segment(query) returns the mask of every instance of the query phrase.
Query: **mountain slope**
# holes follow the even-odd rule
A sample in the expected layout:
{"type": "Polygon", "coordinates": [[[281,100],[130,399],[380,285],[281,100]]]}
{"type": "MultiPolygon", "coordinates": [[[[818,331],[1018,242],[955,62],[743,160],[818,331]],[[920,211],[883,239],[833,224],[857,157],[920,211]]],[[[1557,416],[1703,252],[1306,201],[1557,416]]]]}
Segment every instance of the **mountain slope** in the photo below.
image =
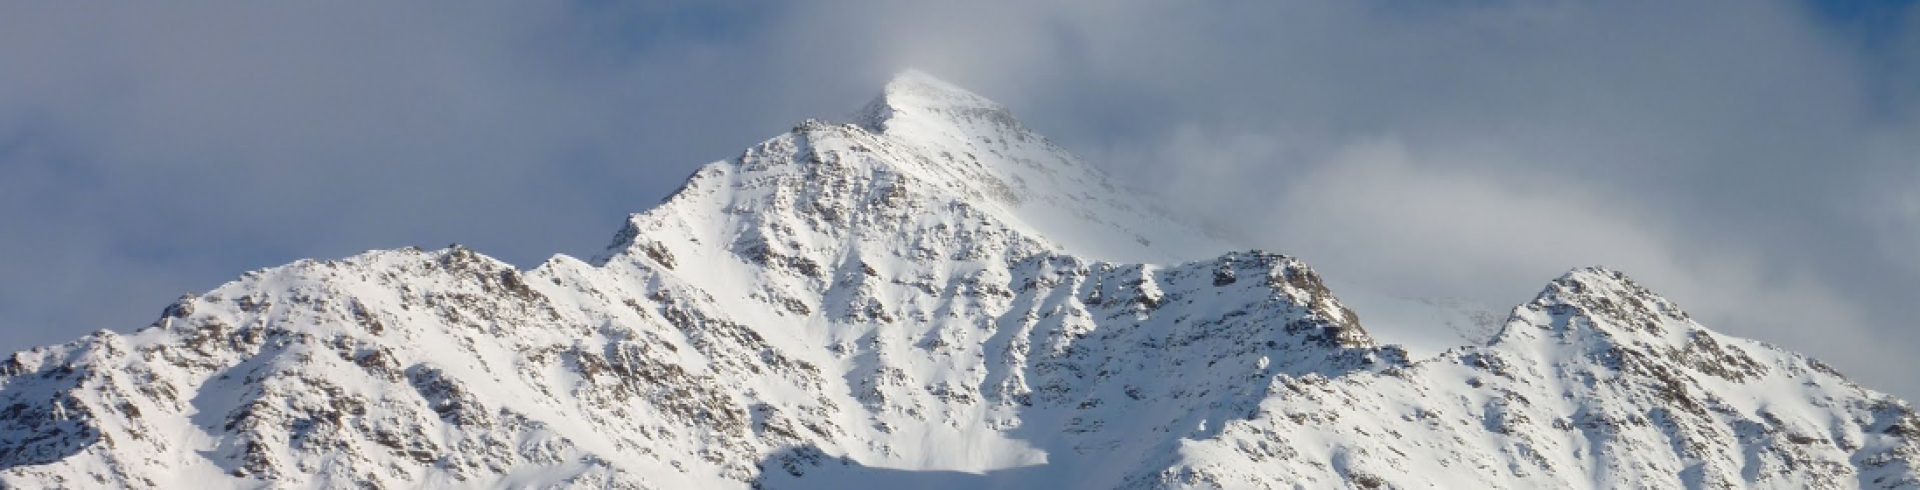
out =
{"type": "Polygon", "coordinates": [[[1179,462],[1160,476],[1175,483],[1217,481],[1228,487],[1250,487],[1265,483],[1413,487],[1439,482],[1481,488],[1914,488],[1920,421],[1903,402],[1856,386],[1822,363],[1766,345],[1713,333],[1694,322],[1674,304],[1643,289],[1618,272],[1589,267],[1558,278],[1534,300],[1517,308],[1499,336],[1487,346],[1460,348],[1401,369],[1338,378],[1285,378],[1274,381],[1283,395],[1267,399],[1256,414],[1227,428],[1219,438],[1186,443],[1179,462]]]}
{"type": "Polygon", "coordinates": [[[997,103],[910,71],[844,123],[808,121],[731,159],[704,166],[659,207],[632,216],[605,253],[586,262],[560,255],[525,271],[466,249],[376,251],[341,260],[304,261],[248,274],[205,294],[183,297],[147,329],[125,335],[104,331],[66,344],[17,353],[0,362],[0,484],[26,488],[201,487],[270,488],[787,488],[891,485],[1018,488],[1420,486],[1468,481],[1490,487],[1747,486],[1914,487],[1920,426],[1905,403],[1855,386],[1822,365],[1767,346],[1710,333],[1668,303],[1608,270],[1577,270],[1516,311],[1495,341],[1420,360],[1374,340],[1304,262],[1255,250],[1193,260],[1195,252],[1232,250],[1225,242],[1170,217],[1022,125],[997,103]]]}

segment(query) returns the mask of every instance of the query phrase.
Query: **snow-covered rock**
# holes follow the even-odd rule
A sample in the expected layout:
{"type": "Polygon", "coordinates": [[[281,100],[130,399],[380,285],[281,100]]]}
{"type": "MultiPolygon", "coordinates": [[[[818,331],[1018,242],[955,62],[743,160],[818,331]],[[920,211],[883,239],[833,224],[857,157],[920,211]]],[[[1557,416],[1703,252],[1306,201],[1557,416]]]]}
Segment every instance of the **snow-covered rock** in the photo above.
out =
{"type": "Polygon", "coordinates": [[[1418,356],[1372,337],[1308,266],[1291,256],[1245,250],[1183,223],[1020,124],[1003,106],[922,74],[909,71],[844,123],[808,121],[733,158],[704,166],[660,207],[631,216],[607,251],[587,262],[560,255],[526,271],[463,248],[376,251],[340,260],[309,260],[260,271],[169,306],[152,326],[130,334],[108,332],[0,358],[0,486],[26,488],[914,488],[1629,487],[1920,487],[1920,421],[1905,403],[1854,385],[1821,363],[1765,345],[1715,334],[1617,272],[1576,269],[1514,312],[1489,342],[1418,356]]]}

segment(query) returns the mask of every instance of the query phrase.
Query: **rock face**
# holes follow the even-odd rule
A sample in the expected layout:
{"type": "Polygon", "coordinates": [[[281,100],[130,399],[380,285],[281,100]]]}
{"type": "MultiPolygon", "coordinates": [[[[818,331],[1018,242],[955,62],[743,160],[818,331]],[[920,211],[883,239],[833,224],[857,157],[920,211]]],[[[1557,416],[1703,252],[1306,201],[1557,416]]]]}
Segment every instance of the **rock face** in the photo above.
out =
{"type": "Polygon", "coordinates": [[[846,123],[806,122],[733,158],[705,166],[660,207],[632,216],[607,252],[587,263],[561,255],[526,271],[463,248],[377,251],[341,260],[305,261],[253,272],[205,294],[180,298],[151,326],[131,334],[102,333],[0,359],[0,486],[17,488],[831,488],[874,486],[1056,488],[1482,487],[1487,488],[1920,488],[1920,421],[1906,403],[1854,385],[1818,361],[1703,329],[1674,305],[1610,270],[1576,269],[1516,310],[1493,341],[1420,360],[1372,338],[1304,262],[1282,255],[1248,250],[1202,259],[1232,246],[1173,219],[1023,126],[999,105],[924,75],[907,72],[846,123]]]}

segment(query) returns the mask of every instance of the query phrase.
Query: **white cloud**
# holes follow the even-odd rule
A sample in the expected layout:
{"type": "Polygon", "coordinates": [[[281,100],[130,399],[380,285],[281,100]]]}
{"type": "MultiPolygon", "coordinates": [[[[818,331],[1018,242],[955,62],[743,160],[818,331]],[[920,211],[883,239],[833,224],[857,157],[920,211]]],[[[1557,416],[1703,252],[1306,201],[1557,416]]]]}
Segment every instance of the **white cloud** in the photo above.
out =
{"type": "Polygon", "coordinates": [[[1326,255],[1334,278],[1347,271],[1377,287],[1388,284],[1406,288],[1401,294],[1474,297],[1493,304],[1514,304],[1525,296],[1494,297],[1490,294],[1513,294],[1515,285],[1540,285],[1563,270],[1580,265],[1604,265],[1626,272],[1698,314],[1701,321],[1723,332],[1769,340],[1807,352],[1878,355],[1834,359],[1875,382],[1906,382],[1900,377],[1881,374],[1920,368],[1869,330],[1860,306],[1840,292],[1797,270],[1804,264],[1764,260],[1752,249],[1699,250],[1684,237],[1685,229],[1662,219],[1657,210],[1635,205],[1633,195],[1597,189],[1580,180],[1550,176],[1432,169],[1459,167],[1442,163],[1421,164],[1399,143],[1377,142],[1357,145],[1317,171],[1289,184],[1272,222],[1276,241],[1326,255]]]}
{"type": "Polygon", "coordinates": [[[1659,206],[1642,202],[1628,189],[1610,188],[1605,182],[1568,176],[1548,166],[1529,166],[1511,160],[1518,156],[1481,143],[1454,147],[1412,147],[1394,138],[1364,139],[1330,151],[1318,159],[1292,162],[1293,172],[1264,172],[1261,182],[1244,183],[1245,171],[1224,170],[1286,154],[1276,143],[1291,137],[1264,138],[1249,133],[1211,137],[1200,131],[1181,131],[1164,146],[1177,150],[1151,158],[1182,163],[1166,173],[1173,195],[1186,196],[1239,195],[1204,211],[1214,217],[1234,217],[1257,244],[1302,257],[1324,273],[1335,292],[1356,291],[1356,297],[1465,297],[1490,305],[1515,305],[1528,299],[1551,278],[1576,266],[1601,265],[1620,270],[1688,308],[1705,325],[1725,333],[1761,339],[1827,359],[1872,385],[1898,390],[1914,389],[1902,374],[1920,369],[1899,344],[1876,330],[1864,304],[1806,270],[1813,262],[1769,259],[1754,247],[1720,247],[1691,236],[1686,222],[1667,217],[1659,206]]]}
{"type": "Polygon", "coordinates": [[[1400,2],[876,2],[845,0],[791,6],[716,2],[542,5],[329,4],[240,7],[207,3],[109,9],[19,4],[0,12],[0,163],[0,255],[35,259],[5,262],[0,305],[33,327],[0,326],[0,346],[67,337],[95,328],[139,326],[169,299],[245,270],[305,256],[336,256],[371,248],[458,241],[526,264],[554,251],[589,252],[611,234],[620,214],[642,208],[700,163],[727,156],[806,117],[833,117],[862,103],[888,73],[914,65],[1009,104],[1032,126],[1129,180],[1151,184],[1197,215],[1263,217],[1261,243],[1329,269],[1329,280],[1462,292],[1512,304],[1567,267],[1600,263],[1623,269],[1687,305],[1716,329],[1764,338],[1832,360],[1869,382],[1915,397],[1920,381],[1898,379],[1920,367],[1879,353],[1915,342],[1920,239],[1913,123],[1920,113],[1920,8],[1908,7],[1882,39],[1822,20],[1800,3],[1400,2]],[[68,335],[14,335],[50,324],[68,335]]]}

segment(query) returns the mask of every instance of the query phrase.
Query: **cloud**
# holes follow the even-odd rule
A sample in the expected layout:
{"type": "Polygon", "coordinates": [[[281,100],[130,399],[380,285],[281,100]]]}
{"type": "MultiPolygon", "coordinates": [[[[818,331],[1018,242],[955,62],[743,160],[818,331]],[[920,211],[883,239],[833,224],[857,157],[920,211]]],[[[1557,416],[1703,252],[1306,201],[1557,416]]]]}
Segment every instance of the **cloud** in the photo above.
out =
{"type": "Polygon", "coordinates": [[[1417,158],[1463,158],[1443,151],[1415,152],[1393,141],[1361,143],[1340,152],[1326,166],[1287,183],[1276,212],[1263,222],[1273,243],[1291,244],[1319,264],[1336,283],[1402,295],[1457,295],[1497,304],[1512,304],[1532,293],[1542,280],[1577,265],[1602,265],[1629,272],[1639,280],[1698,312],[1700,320],[1727,333],[1763,337],[1802,349],[1844,349],[1865,346],[1885,358],[1896,358],[1899,349],[1874,342],[1859,306],[1814,277],[1792,270],[1797,264],[1770,263],[1751,249],[1722,250],[1703,257],[1688,253],[1684,227],[1666,221],[1657,210],[1636,206],[1631,195],[1614,195],[1585,186],[1581,181],[1549,175],[1486,174],[1444,169],[1449,165],[1417,162],[1417,158]]]}
{"type": "Polygon", "coordinates": [[[1681,301],[1716,329],[1769,340],[1828,359],[1872,385],[1920,396],[1919,362],[1887,354],[1888,346],[1920,344],[1910,292],[1920,290],[1920,175],[1913,169],[1920,131],[1920,8],[1896,3],[1852,13],[1791,2],[1336,2],[880,2],[833,0],[792,6],[742,2],[243,5],[189,2],[108,9],[26,4],[0,8],[0,152],[0,312],[0,347],[50,343],[93,329],[144,325],[174,295],[206,289],[242,270],[369,249],[456,242],[526,265],[555,252],[589,255],[609,237],[622,214],[646,208],[699,164],[728,156],[807,117],[833,118],[861,104],[889,72],[915,65],[1008,104],[1032,126],[1120,176],[1170,196],[1192,214],[1256,224],[1242,231],[1264,247],[1303,256],[1342,281],[1515,304],[1565,268],[1598,263],[1617,267],[1681,301]]]}
{"type": "Polygon", "coordinates": [[[1334,6],[1281,2],[1249,9],[1130,10],[1120,22],[1089,22],[1072,30],[1108,52],[1071,65],[1099,82],[1041,98],[1038,128],[1067,127],[1063,140],[1139,183],[1160,188],[1197,216],[1269,219],[1247,232],[1265,247],[1297,254],[1329,271],[1330,283],[1399,288],[1402,294],[1473,297],[1494,304],[1514,304],[1566,268],[1597,263],[1620,268],[1678,300],[1715,329],[1770,341],[1829,360],[1864,382],[1912,396],[1920,384],[1903,374],[1920,368],[1894,348],[1920,343],[1910,318],[1920,314],[1903,296],[1920,289],[1920,277],[1904,266],[1920,248],[1920,221],[1910,214],[1916,154],[1915,67],[1912,20],[1871,37],[1800,4],[1756,1],[1727,10],[1694,1],[1650,6],[1581,2],[1480,2],[1429,8],[1390,8],[1362,1],[1334,6]]]}
{"type": "MultiPolygon", "coordinates": [[[[503,235],[606,227],[618,213],[587,211],[592,203],[567,190],[599,169],[567,159],[575,148],[600,146],[617,136],[606,124],[626,105],[595,85],[611,81],[587,68],[538,61],[535,38],[550,14],[536,11],[476,8],[452,15],[411,6],[348,8],[184,4],[95,9],[61,5],[13,6],[0,16],[0,70],[13,74],[0,80],[0,190],[7,203],[0,213],[7,235],[0,252],[9,257],[2,301],[21,323],[0,335],[10,346],[63,340],[87,329],[139,327],[173,295],[209,288],[241,271],[310,256],[339,256],[370,248],[466,241],[526,243],[503,235]],[[543,205],[525,206],[507,195],[538,194],[543,205]]],[[[532,255],[508,246],[510,254],[524,260],[532,255]]]]}

